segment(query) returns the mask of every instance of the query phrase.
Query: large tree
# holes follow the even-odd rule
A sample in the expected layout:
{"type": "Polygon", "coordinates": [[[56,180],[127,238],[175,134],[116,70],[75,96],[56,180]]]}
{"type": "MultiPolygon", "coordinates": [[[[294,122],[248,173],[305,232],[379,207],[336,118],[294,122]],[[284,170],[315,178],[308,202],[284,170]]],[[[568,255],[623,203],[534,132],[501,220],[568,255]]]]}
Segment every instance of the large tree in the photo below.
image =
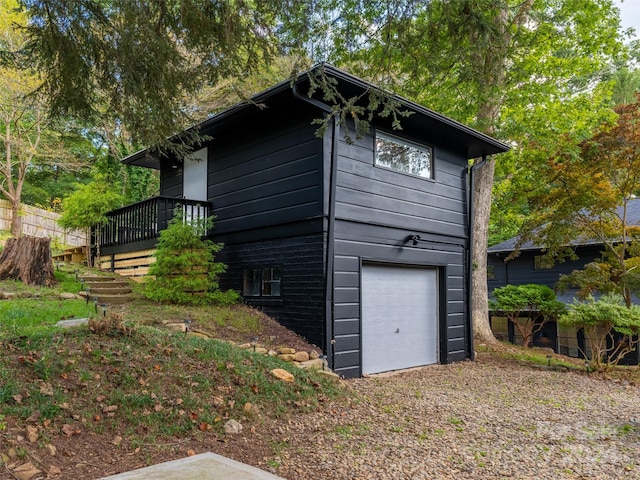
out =
{"type": "MultiPolygon", "coordinates": [[[[453,0],[363,2],[359,0],[266,0],[259,2],[218,2],[187,0],[150,0],[146,2],[82,0],[22,0],[32,18],[29,28],[31,53],[47,73],[44,86],[53,112],[73,112],[96,117],[95,105],[106,105],[140,142],[150,145],[181,129],[191,112],[183,99],[199,91],[202,85],[251,72],[270,62],[275,54],[307,51],[313,60],[330,60],[357,73],[515,145],[514,153],[500,162],[504,167],[500,175],[517,186],[528,181],[526,168],[559,147],[553,141],[567,127],[587,137],[591,126],[602,121],[607,91],[597,86],[602,74],[621,50],[619,16],[611,0],[453,0]]],[[[486,253],[493,178],[496,165],[493,159],[476,159],[474,191],[473,299],[472,312],[477,336],[484,341],[494,340],[487,321],[486,253]]],[[[345,106],[358,114],[354,100],[345,106]]]]}
{"type": "MultiPolygon", "coordinates": [[[[509,143],[513,148],[512,153],[501,155],[496,165],[494,158],[474,160],[474,178],[472,313],[476,337],[483,342],[495,341],[488,322],[488,300],[486,264],[490,214],[513,226],[509,233],[513,234],[525,217],[527,184],[540,181],[536,164],[559,149],[572,147],[557,141],[559,132],[572,132],[571,140],[588,137],[595,128],[610,117],[608,84],[603,81],[623,50],[618,12],[611,0],[570,0],[559,2],[551,0],[433,0],[429,2],[385,2],[385,8],[366,18],[378,18],[379,29],[371,29],[369,24],[361,23],[362,29],[345,36],[362,41],[358,48],[335,49],[359,74],[374,76],[394,90],[509,143]],[[492,187],[497,166],[500,182],[492,195],[492,187]]],[[[347,32],[354,24],[341,23],[347,32]]]]}
{"type": "MultiPolygon", "coordinates": [[[[48,116],[44,99],[36,92],[41,84],[41,77],[35,69],[29,67],[19,54],[7,58],[0,66],[0,146],[3,156],[0,166],[0,192],[11,204],[12,213],[11,234],[15,237],[21,236],[21,206],[23,190],[28,173],[36,166],[41,169],[78,169],[85,163],[76,158],[71,150],[63,148],[67,138],[68,127],[61,121],[56,129],[48,116]]],[[[0,51],[18,52],[25,46],[25,40],[20,27],[26,25],[26,16],[17,10],[17,0],[1,0],[0,5],[0,51]]]]}
{"type": "Polygon", "coordinates": [[[531,214],[523,229],[522,242],[533,240],[546,246],[548,255],[561,258],[572,252],[566,247],[575,241],[596,241],[605,247],[602,259],[563,279],[564,286],[578,285],[586,296],[597,290],[605,292],[613,291],[622,295],[628,307],[632,302],[631,293],[640,289],[640,226],[629,221],[628,213],[630,202],[637,202],[640,187],[640,96],[638,102],[614,108],[618,116],[614,125],[604,127],[593,137],[581,142],[577,151],[560,153],[551,157],[541,164],[540,171],[546,170],[544,177],[549,180],[544,184],[539,184],[530,197],[531,214]]]}
{"type": "Polygon", "coordinates": [[[292,41],[299,42],[306,30],[304,24],[309,6],[304,0],[273,0],[249,1],[149,0],[144,2],[125,0],[21,0],[31,19],[26,31],[30,41],[24,50],[34,59],[45,74],[42,89],[49,100],[50,111],[55,114],[76,114],[87,120],[98,121],[105,110],[141,144],[161,146],[161,140],[180,131],[193,121],[189,100],[207,85],[214,85],[224,79],[247,76],[269,63],[285,44],[293,51],[292,41]]]}

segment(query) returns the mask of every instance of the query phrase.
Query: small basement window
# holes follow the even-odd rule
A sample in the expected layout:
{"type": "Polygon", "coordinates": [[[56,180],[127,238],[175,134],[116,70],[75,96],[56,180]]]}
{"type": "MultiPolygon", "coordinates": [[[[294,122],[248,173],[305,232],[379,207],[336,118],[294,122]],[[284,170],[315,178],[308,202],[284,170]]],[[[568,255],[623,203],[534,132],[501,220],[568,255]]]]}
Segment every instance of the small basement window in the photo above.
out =
{"type": "Polygon", "coordinates": [[[554,267],[554,263],[552,259],[545,255],[538,255],[534,257],[534,270],[542,270],[551,269],[554,267]]]}
{"type": "Polygon", "coordinates": [[[242,292],[243,296],[258,297],[277,297],[281,296],[281,271],[279,267],[270,267],[266,268],[259,268],[245,269],[243,272],[243,288],[242,292]]]}
{"type": "Polygon", "coordinates": [[[376,132],[376,140],[375,165],[418,176],[425,178],[433,178],[433,167],[432,169],[433,150],[431,147],[415,143],[381,132],[376,132]]]}

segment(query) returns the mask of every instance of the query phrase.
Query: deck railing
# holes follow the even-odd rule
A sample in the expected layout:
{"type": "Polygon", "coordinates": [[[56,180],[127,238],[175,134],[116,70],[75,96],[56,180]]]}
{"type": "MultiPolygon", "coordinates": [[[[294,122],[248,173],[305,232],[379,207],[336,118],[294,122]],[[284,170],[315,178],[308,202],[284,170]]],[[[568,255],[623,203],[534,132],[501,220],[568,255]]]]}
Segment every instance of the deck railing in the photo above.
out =
{"type": "Polygon", "coordinates": [[[187,220],[206,219],[212,215],[212,204],[208,202],[157,196],[117,209],[107,214],[108,223],[93,231],[99,232],[100,247],[107,247],[154,239],[158,237],[161,231],[167,228],[169,221],[173,218],[175,209],[179,207],[187,220]]]}

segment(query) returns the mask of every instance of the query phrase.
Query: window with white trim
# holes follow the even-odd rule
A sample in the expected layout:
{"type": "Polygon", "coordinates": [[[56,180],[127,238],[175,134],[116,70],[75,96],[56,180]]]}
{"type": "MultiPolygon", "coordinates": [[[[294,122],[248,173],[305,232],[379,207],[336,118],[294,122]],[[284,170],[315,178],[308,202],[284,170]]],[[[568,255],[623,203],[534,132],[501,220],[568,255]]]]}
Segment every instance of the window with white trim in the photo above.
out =
{"type": "Polygon", "coordinates": [[[243,296],[254,297],[281,297],[281,269],[278,267],[268,267],[266,268],[257,268],[245,269],[243,272],[243,287],[242,292],[243,296]]]}
{"type": "Polygon", "coordinates": [[[392,169],[401,172],[426,178],[433,178],[433,149],[429,146],[417,144],[383,132],[377,131],[376,136],[375,145],[376,149],[375,154],[375,165],[381,167],[392,169]]]}

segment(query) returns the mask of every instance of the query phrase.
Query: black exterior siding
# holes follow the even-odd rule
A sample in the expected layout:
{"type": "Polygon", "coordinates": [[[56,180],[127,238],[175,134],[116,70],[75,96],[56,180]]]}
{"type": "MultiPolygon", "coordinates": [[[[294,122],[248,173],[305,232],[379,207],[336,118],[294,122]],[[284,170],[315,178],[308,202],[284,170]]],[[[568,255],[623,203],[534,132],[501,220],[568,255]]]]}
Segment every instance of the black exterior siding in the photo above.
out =
{"type": "Polygon", "coordinates": [[[439,317],[440,363],[467,359],[466,272],[466,236],[467,230],[465,169],[466,159],[442,150],[436,150],[434,179],[425,179],[374,166],[374,141],[372,135],[368,135],[351,144],[340,141],[337,179],[334,282],[333,369],[348,378],[361,375],[361,303],[360,276],[363,261],[415,266],[436,267],[439,274],[439,317]],[[422,240],[415,246],[406,240],[409,234],[419,234],[422,240]]]}
{"type": "Polygon", "coordinates": [[[551,269],[535,269],[535,257],[544,254],[539,250],[527,250],[508,262],[503,261],[510,252],[500,253],[490,253],[488,257],[488,266],[491,276],[488,281],[489,293],[496,288],[508,285],[539,284],[554,288],[561,275],[570,274],[573,270],[582,269],[588,263],[601,258],[602,247],[596,246],[576,247],[575,252],[579,258],[555,263],[551,269]]]}
{"type": "Polygon", "coordinates": [[[246,297],[245,302],[263,311],[277,320],[283,325],[301,335],[324,351],[324,298],[323,281],[325,273],[323,251],[325,239],[322,234],[285,238],[240,244],[228,245],[217,255],[217,259],[228,265],[228,271],[221,276],[220,286],[224,289],[242,289],[242,272],[246,268],[280,267],[282,272],[280,297],[246,297]]]}

